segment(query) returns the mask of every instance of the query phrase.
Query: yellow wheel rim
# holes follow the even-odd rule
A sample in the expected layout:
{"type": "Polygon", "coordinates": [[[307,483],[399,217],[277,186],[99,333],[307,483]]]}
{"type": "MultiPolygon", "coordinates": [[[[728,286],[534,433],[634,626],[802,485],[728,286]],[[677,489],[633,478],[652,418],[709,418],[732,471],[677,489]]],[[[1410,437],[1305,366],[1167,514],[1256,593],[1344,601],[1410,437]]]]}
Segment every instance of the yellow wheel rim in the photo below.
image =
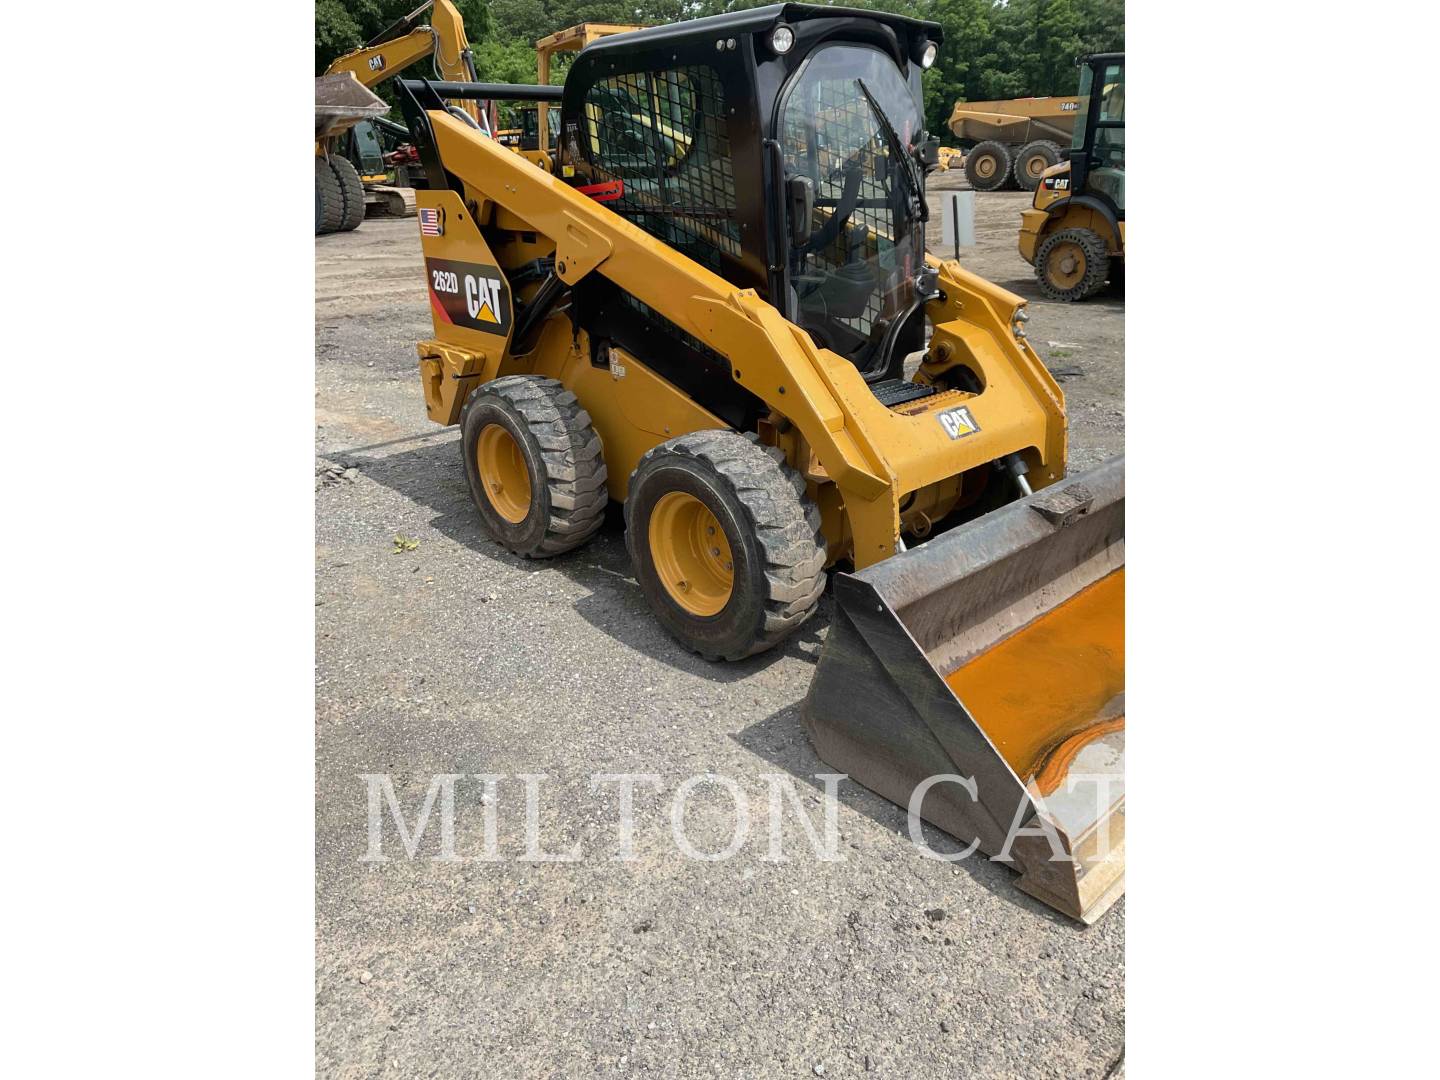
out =
{"type": "Polygon", "coordinates": [[[686,611],[696,616],[712,616],[723,610],[732,595],[734,578],[731,548],[718,519],[700,500],[686,493],[677,491],[665,494],[655,505],[649,521],[649,546],[658,577],[673,600],[686,611]]]}
{"type": "Polygon", "coordinates": [[[1048,167],[1048,163],[1043,155],[1034,155],[1026,162],[1026,168],[1028,175],[1034,178],[1039,178],[1048,167]]]}
{"type": "Polygon", "coordinates": [[[987,154],[981,156],[976,160],[975,169],[977,176],[987,179],[995,174],[998,169],[998,163],[992,155],[987,154]]]}
{"type": "Polygon", "coordinates": [[[1084,250],[1077,244],[1068,241],[1057,244],[1049,253],[1046,262],[1046,271],[1051,281],[1058,289],[1071,289],[1083,279],[1086,269],[1086,260],[1084,250]]]}
{"type": "Polygon", "coordinates": [[[517,524],[525,520],[529,512],[532,497],[528,469],[520,447],[512,435],[503,427],[497,424],[491,424],[482,429],[476,445],[476,459],[480,480],[490,502],[496,511],[509,522],[517,524]]]}

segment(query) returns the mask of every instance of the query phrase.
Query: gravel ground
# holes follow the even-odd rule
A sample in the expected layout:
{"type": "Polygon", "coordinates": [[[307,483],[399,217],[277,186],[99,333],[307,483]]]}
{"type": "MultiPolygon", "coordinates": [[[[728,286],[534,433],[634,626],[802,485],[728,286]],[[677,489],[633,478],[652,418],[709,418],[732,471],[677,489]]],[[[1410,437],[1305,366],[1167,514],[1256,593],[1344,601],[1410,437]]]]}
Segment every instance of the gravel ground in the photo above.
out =
{"type": "MultiPolygon", "coordinates": [[[[781,862],[768,859],[767,773],[792,782],[818,828],[822,772],[797,715],[828,622],[829,604],[784,648],[736,665],[712,666],[680,650],[651,617],[629,568],[617,514],[585,550],[542,564],[515,559],[481,532],[462,475],[455,429],[437,429],[425,419],[413,343],[430,332],[415,221],[368,220],[357,232],[316,239],[317,1072],[324,1077],[855,1076],[1107,1077],[1123,1070],[1125,902],[1085,930],[1018,892],[1010,869],[976,858],[953,865],[923,858],[907,839],[903,812],[847,781],[839,786],[837,861],[817,859],[792,808],[783,820],[781,862]],[[720,862],[685,859],[672,838],[671,805],[679,784],[701,772],[726,777],[748,801],[754,823],[736,855],[720,862]],[[383,862],[363,862],[367,848],[367,774],[388,774],[411,828],[433,775],[455,773],[455,861],[440,861],[439,808],[410,860],[386,817],[383,862]],[[662,790],[637,789],[632,861],[619,860],[617,786],[592,787],[592,773],[655,773],[662,790]],[[526,787],[519,775],[535,773],[540,842],[551,855],[579,846],[578,861],[526,861],[526,787]],[[496,858],[486,861],[486,815],[496,818],[496,858]],[[502,774],[489,801],[474,774],[502,774]]],[[[1031,339],[1062,380],[1071,408],[1072,470],[1123,450],[1123,300],[1105,296],[1077,306],[1044,303],[1014,245],[1023,192],[978,195],[979,246],[961,256],[966,266],[1032,299],[1031,339]]],[[[695,848],[720,851],[734,833],[735,804],[723,786],[703,785],[688,799],[684,827],[695,848]]],[[[937,851],[956,846],[927,828],[937,851]]]]}

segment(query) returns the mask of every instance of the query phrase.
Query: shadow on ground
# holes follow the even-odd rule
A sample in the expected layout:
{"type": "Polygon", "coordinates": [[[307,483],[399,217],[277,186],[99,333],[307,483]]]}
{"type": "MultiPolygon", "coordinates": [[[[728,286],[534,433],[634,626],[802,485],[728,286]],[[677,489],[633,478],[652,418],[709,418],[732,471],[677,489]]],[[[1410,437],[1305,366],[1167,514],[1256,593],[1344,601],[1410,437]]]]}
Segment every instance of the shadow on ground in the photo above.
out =
{"type": "MultiPolygon", "coordinates": [[[[1040,291],[1035,277],[1031,274],[1006,280],[994,279],[995,284],[1016,294],[1037,305],[1061,304],[1061,302],[1050,300],[1040,291]]],[[[1115,314],[1123,315],[1125,308],[1125,300],[1123,286],[1117,286],[1112,283],[1097,294],[1082,301],[1077,301],[1087,306],[1107,310],[1115,314]]]]}
{"type": "Polygon", "coordinates": [[[363,475],[436,514],[430,524],[447,537],[486,558],[526,572],[554,569],[589,591],[575,603],[575,611],[595,628],[623,644],[660,660],[677,669],[720,684],[741,681],[788,656],[815,663],[831,611],[828,590],[815,617],[780,646],[758,656],[731,663],[712,663],[681,648],[655,619],[633,574],[624,542],[623,518],[618,504],[610,503],[604,525],[595,539],[577,551],[551,559],[535,560],[518,557],[493,540],[485,531],[471,499],[459,453],[458,437],[452,432],[429,432],[406,438],[325,454],[324,459],[337,465],[358,467],[363,475]]]}
{"type": "MultiPolygon", "coordinates": [[[[815,776],[834,771],[818,757],[805,731],[798,702],[730,736],[743,747],[822,793],[825,787],[815,776]]],[[[1052,923],[1085,929],[1017,888],[1018,874],[1003,864],[995,863],[979,852],[952,863],[989,892],[1052,923]]],[[[892,835],[909,836],[908,812],[848,778],[839,783],[838,799],[844,806],[870,819],[892,835]]],[[[922,821],[923,842],[935,853],[956,854],[968,845],[922,821]]],[[[910,849],[902,858],[925,858],[918,850],[910,849]]]]}

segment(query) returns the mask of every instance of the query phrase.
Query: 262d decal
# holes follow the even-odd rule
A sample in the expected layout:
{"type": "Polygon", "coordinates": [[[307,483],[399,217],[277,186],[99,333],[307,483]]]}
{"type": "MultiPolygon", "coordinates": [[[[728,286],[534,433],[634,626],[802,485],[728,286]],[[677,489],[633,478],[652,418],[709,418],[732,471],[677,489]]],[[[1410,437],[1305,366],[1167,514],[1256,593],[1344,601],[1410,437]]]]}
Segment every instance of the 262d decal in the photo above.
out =
{"type": "Polygon", "coordinates": [[[512,311],[509,290],[499,269],[492,265],[466,263],[433,258],[426,260],[427,280],[432,306],[438,316],[451,324],[501,336],[508,335],[511,323],[512,311]]]}

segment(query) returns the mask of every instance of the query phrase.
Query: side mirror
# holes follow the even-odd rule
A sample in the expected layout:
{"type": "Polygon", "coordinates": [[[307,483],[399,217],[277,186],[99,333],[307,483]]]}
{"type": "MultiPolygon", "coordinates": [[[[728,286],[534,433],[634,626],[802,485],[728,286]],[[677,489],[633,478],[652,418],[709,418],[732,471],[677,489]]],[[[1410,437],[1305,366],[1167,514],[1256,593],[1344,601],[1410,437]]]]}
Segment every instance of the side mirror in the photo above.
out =
{"type": "Polygon", "coordinates": [[[795,175],[788,178],[786,187],[787,205],[790,222],[790,236],[792,245],[802,245],[812,233],[812,219],[815,202],[815,189],[813,180],[809,176],[795,175]]]}
{"type": "Polygon", "coordinates": [[[939,162],[939,147],[940,141],[937,136],[928,136],[916,150],[916,154],[923,169],[928,171],[938,166],[939,162]]]}

